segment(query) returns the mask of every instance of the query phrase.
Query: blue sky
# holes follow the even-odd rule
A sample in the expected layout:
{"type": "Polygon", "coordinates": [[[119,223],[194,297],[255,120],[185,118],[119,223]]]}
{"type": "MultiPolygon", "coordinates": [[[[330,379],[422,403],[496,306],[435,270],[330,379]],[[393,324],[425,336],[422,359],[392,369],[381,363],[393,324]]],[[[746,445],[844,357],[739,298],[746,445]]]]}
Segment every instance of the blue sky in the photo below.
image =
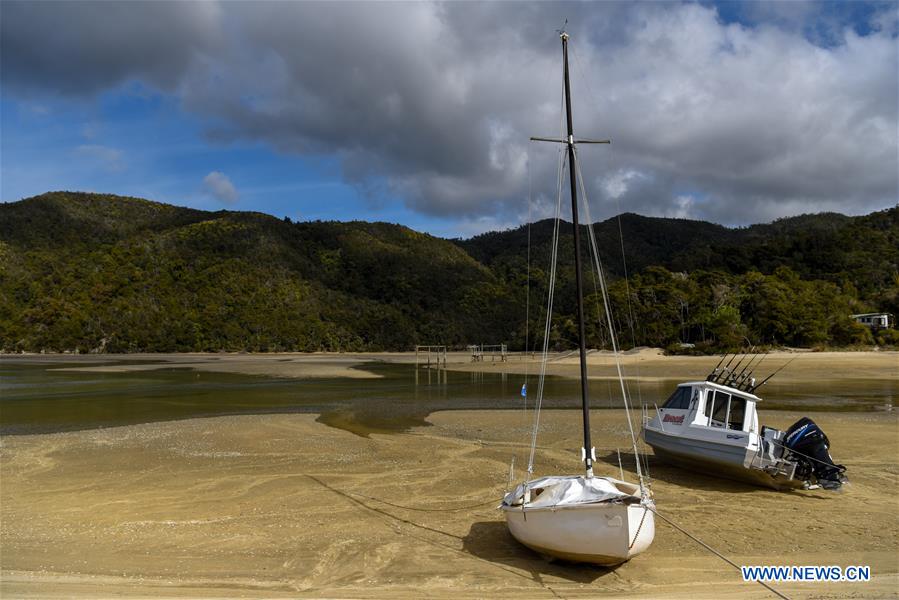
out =
{"type": "Polygon", "coordinates": [[[76,3],[2,3],[0,15],[3,68],[0,72],[0,199],[8,202],[53,190],[85,190],[135,196],[202,209],[254,210],[299,220],[357,219],[395,222],[445,237],[466,236],[551,214],[557,151],[527,144],[528,135],[552,133],[559,119],[559,48],[554,32],[567,17],[572,37],[576,124],[585,135],[611,135],[613,146],[582,151],[592,215],[603,219],[621,210],[742,225],[820,209],[860,214],[894,205],[898,195],[896,2],[654,3],[339,3],[76,3]]]}
{"type": "Polygon", "coordinates": [[[456,234],[451,227],[406,208],[400,198],[374,198],[343,180],[337,159],[332,156],[304,157],[278,152],[265,143],[221,143],[208,140],[198,119],[182,110],[177,100],[134,83],[89,99],[48,98],[21,100],[4,93],[0,103],[0,159],[2,163],[2,201],[13,201],[53,190],[94,191],[149,199],[207,210],[252,210],[297,220],[358,220],[395,222],[448,237],[456,234]],[[237,191],[236,201],[225,200],[204,186],[204,177],[211,172],[225,173],[237,191]]]}

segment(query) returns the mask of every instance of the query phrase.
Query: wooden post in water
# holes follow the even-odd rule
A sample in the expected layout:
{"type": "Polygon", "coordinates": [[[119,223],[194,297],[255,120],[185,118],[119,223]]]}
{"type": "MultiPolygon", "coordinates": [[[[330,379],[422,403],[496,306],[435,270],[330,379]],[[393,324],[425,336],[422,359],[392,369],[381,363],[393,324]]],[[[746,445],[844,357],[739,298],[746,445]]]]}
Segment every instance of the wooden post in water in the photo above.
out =
{"type": "Polygon", "coordinates": [[[426,353],[426,366],[429,370],[433,359],[433,361],[435,366],[439,369],[441,366],[441,356],[444,369],[446,367],[447,357],[447,347],[444,345],[416,345],[415,349],[416,355],[416,370],[420,367],[420,353],[426,353]]]}

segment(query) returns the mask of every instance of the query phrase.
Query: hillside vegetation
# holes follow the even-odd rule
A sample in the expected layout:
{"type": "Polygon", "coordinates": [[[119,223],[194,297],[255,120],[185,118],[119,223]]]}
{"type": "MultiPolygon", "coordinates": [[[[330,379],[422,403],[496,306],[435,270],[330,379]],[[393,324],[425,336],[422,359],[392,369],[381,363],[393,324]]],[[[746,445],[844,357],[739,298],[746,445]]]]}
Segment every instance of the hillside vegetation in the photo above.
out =
{"type": "Polygon", "coordinates": [[[0,206],[0,343],[5,350],[201,351],[224,350],[353,350],[406,348],[417,343],[462,344],[472,339],[497,339],[505,337],[506,292],[493,273],[451,242],[385,223],[290,223],[257,213],[196,211],[132,198],[78,193],[54,193],[0,206]]]}
{"type": "MultiPolygon", "coordinates": [[[[4,351],[146,351],[405,350],[416,344],[508,343],[513,347],[524,347],[527,289],[531,292],[529,333],[542,328],[552,223],[544,220],[531,226],[531,275],[528,287],[527,228],[486,234],[469,240],[445,240],[387,223],[292,222],[257,213],[195,210],[133,198],[83,193],[56,192],[0,206],[0,348],[4,351]]],[[[669,346],[684,341],[709,349],[739,346],[746,337],[754,343],[801,345],[874,343],[877,339],[848,318],[849,313],[876,309],[899,313],[899,211],[892,209],[859,218],[821,213],[737,230],[695,221],[620,216],[630,278],[625,281],[618,218],[595,224],[601,255],[610,277],[614,319],[623,344],[669,346]]],[[[574,339],[573,272],[569,225],[563,223],[553,346],[570,348],[574,339]]],[[[599,323],[603,309],[590,274],[586,273],[591,322],[588,333],[590,346],[607,345],[609,334],[599,323]]]]}
{"type": "MultiPolygon", "coordinates": [[[[593,225],[605,273],[609,276],[614,322],[623,346],[644,345],[666,347],[686,341],[708,349],[735,348],[745,344],[802,346],[873,344],[896,344],[899,340],[895,331],[882,331],[875,335],[848,317],[855,312],[884,311],[899,316],[899,207],[856,218],[830,213],[792,217],[765,224],[733,229],[711,223],[625,214],[593,225]]],[[[549,220],[503,232],[493,232],[456,242],[507,282],[526,280],[528,239],[530,233],[532,305],[540,305],[546,293],[544,269],[549,265],[553,223],[549,220]]],[[[556,293],[555,310],[562,315],[575,314],[572,230],[569,223],[560,230],[559,275],[561,289],[556,293]]],[[[585,273],[586,305],[594,311],[587,332],[593,346],[608,346],[608,335],[599,324],[605,319],[594,277],[585,273]]],[[[561,328],[553,331],[560,343],[574,338],[574,320],[561,319],[561,328]]],[[[589,264],[586,242],[582,242],[582,259],[589,264]]],[[[586,225],[580,237],[587,241],[586,225]]]]}

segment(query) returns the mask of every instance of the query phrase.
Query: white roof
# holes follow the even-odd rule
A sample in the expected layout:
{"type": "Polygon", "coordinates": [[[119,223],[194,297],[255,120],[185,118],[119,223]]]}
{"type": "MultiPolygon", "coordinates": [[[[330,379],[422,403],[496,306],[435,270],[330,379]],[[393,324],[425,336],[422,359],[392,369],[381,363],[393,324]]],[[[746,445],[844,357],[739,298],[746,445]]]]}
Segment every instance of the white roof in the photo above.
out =
{"type": "Polygon", "coordinates": [[[755,402],[761,402],[761,398],[749,392],[745,391],[729,386],[705,380],[700,381],[685,382],[678,385],[678,387],[686,386],[711,388],[723,391],[740,396],[755,402]]]}

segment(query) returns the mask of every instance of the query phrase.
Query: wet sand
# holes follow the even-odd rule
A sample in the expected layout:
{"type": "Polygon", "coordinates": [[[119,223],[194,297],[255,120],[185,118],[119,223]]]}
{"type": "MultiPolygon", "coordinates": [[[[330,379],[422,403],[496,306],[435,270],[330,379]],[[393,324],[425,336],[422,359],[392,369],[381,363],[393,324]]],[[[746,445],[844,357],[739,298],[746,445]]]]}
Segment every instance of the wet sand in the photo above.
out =
{"type": "Polygon", "coordinates": [[[27,360],[40,360],[48,362],[69,362],[76,366],[59,367],[60,371],[107,373],[116,372],[134,372],[176,368],[184,368],[201,371],[294,378],[330,378],[335,377],[364,379],[382,377],[364,368],[366,363],[383,361],[382,355],[373,353],[369,354],[348,355],[335,353],[278,353],[256,354],[234,353],[184,353],[177,354],[81,355],[43,355],[27,357],[27,360]]]}
{"type": "MultiPolygon", "coordinates": [[[[758,584],[743,583],[738,572],[659,520],[656,541],[647,553],[614,570],[549,562],[520,546],[508,534],[496,505],[506,485],[512,455],[523,466],[529,418],[519,411],[455,411],[430,414],[428,427],[417,427],[406,433],[363,437],[316,422],[316,415],[268,415],[197,419],[48,435],[4,436],[0,442],[0,596],[45,598],[154,597],[525,597],[770,598],[758,584]]],[[[659,510],[740,564],[871,565],[873,582],[781,584],[777,587],[794,598],[899,597],[899,413],[885,412],[811,414],[832,439],[834,459],[848,466],[851,483],[843,492],[774,492],[668,467],[649,458],[659,510]]],[[[25,360],[72,363],[65,368],[132,370],[179,367],[280,377],[367,376],[365,362],[415,363],[415,353],[360,354],[33,356],[25,360]]],[[[777,377],[781,381],[891,379],[899,376],[897,352],[780,353],[767,356],[760,371],[770,372],[793,360],[777,377]]],[[[545,411],[537,474],[579,472],[578,411],[545,411]]],[[[701,378],[718,360],[710,357],[664,357],[653,349],[623,355],[624,374],[644,378],[701,378]]],[[[623,411],[596,411],[593,427],[601,473],[617,474],[616,448],[628,448],[623,411]]],[[[466,353],[450,353],[447,367],[458,371],[535,372],[536,364],[514,355],[503,361],[472,362],[466,353]]],[[[602,378],[615,374],[610,355],[593,351],[590,355],[590,376],[602,378]]],[[[548,364],[548,373],[572,377],[578,372],[575,356],[555,355],[548,364]]],[[[800,413],[775,411],[761,414],[765,424],[786,428],[800,413]]]]}
{"type": "MultiPolygon", "coordinates": [[[[331,377],[376,378],[380,376],[365,369],[366,363],[427,364],[428,354],[411,352],[386,352],[382,353],[272,353],[268,354],[212,353],[102,355],[6,355],[1,359],[72,363],[61,370],[92,372],[128,372],[176,368],[277,377],[312,378],[331,377]]],[[[772,352],[759,362],[755,370],[759,381],[769,374],[783,367],[776,377],[778,382],[786,383],[832,379],[899,379],[899,351],[813,352],[798,350],[772,352]]],[[[720,361],[721,356],[666,356],[660,349],[644,348],[621,353],[620,361],[625,377],[648,381],[679,378],[686,379],[704,378],[720,361]]],[[[536,356],[509,353],[504,362],[500,357],[487,355],[482,361],[473,362],[468,352],[451,352],[446,355],[446,367],[454,371],[532,374],[539,372],[540,363],[536,356]]],[[[610,352],[593,350],[588,353],[588,374],[591,379],[617,379],[615,360],[610,352]]],[[[546,369],[547,374],[568,377],[579,377],[578,358],[576,352],[550,353],[546,369]]],[[[437,357],[432,352],[430,359],[432,366],[436,365],[437,357]]]]}
{"type": "MultiPolygon", "coordinates": [[[[772,596],[757,584],[743,583],[738,572],[661,521],[651,550],[614,570],[547,561],[514,542],[495,507],[506,485],[512,455],[523,465],[528,420],[517,411],[452,411],[431,414],[430,424],[403,434],[362,437],[317,423],[313,414],[220,417],[57,434],[3,437],[0,458],[2,598],[199,597],[302,597],[381,598],[461,597],[764,598],[772,596]]],[[[896,597],[899,585],[899,503],[896,496],[899,473],[899,414],[895,412],[811,414],[829,434],[835,458],[848,466],[851,483],[843,492],[777,492],[716,479],[649,462],[658,509],[740,564],[871,565],[872,583],[813,583],[776,585],[793,598],[896,597]]],[[[545,411],[536,474],[579,471],[578,411],[545,411]]],[[[615,448],[628,446],[623,411],[603,410],[593,414],[600,473],[617,474],[615,448]]],[[[801,415],[777,411],[761,416],[770,425],[786,426],[801,415]]]]}

